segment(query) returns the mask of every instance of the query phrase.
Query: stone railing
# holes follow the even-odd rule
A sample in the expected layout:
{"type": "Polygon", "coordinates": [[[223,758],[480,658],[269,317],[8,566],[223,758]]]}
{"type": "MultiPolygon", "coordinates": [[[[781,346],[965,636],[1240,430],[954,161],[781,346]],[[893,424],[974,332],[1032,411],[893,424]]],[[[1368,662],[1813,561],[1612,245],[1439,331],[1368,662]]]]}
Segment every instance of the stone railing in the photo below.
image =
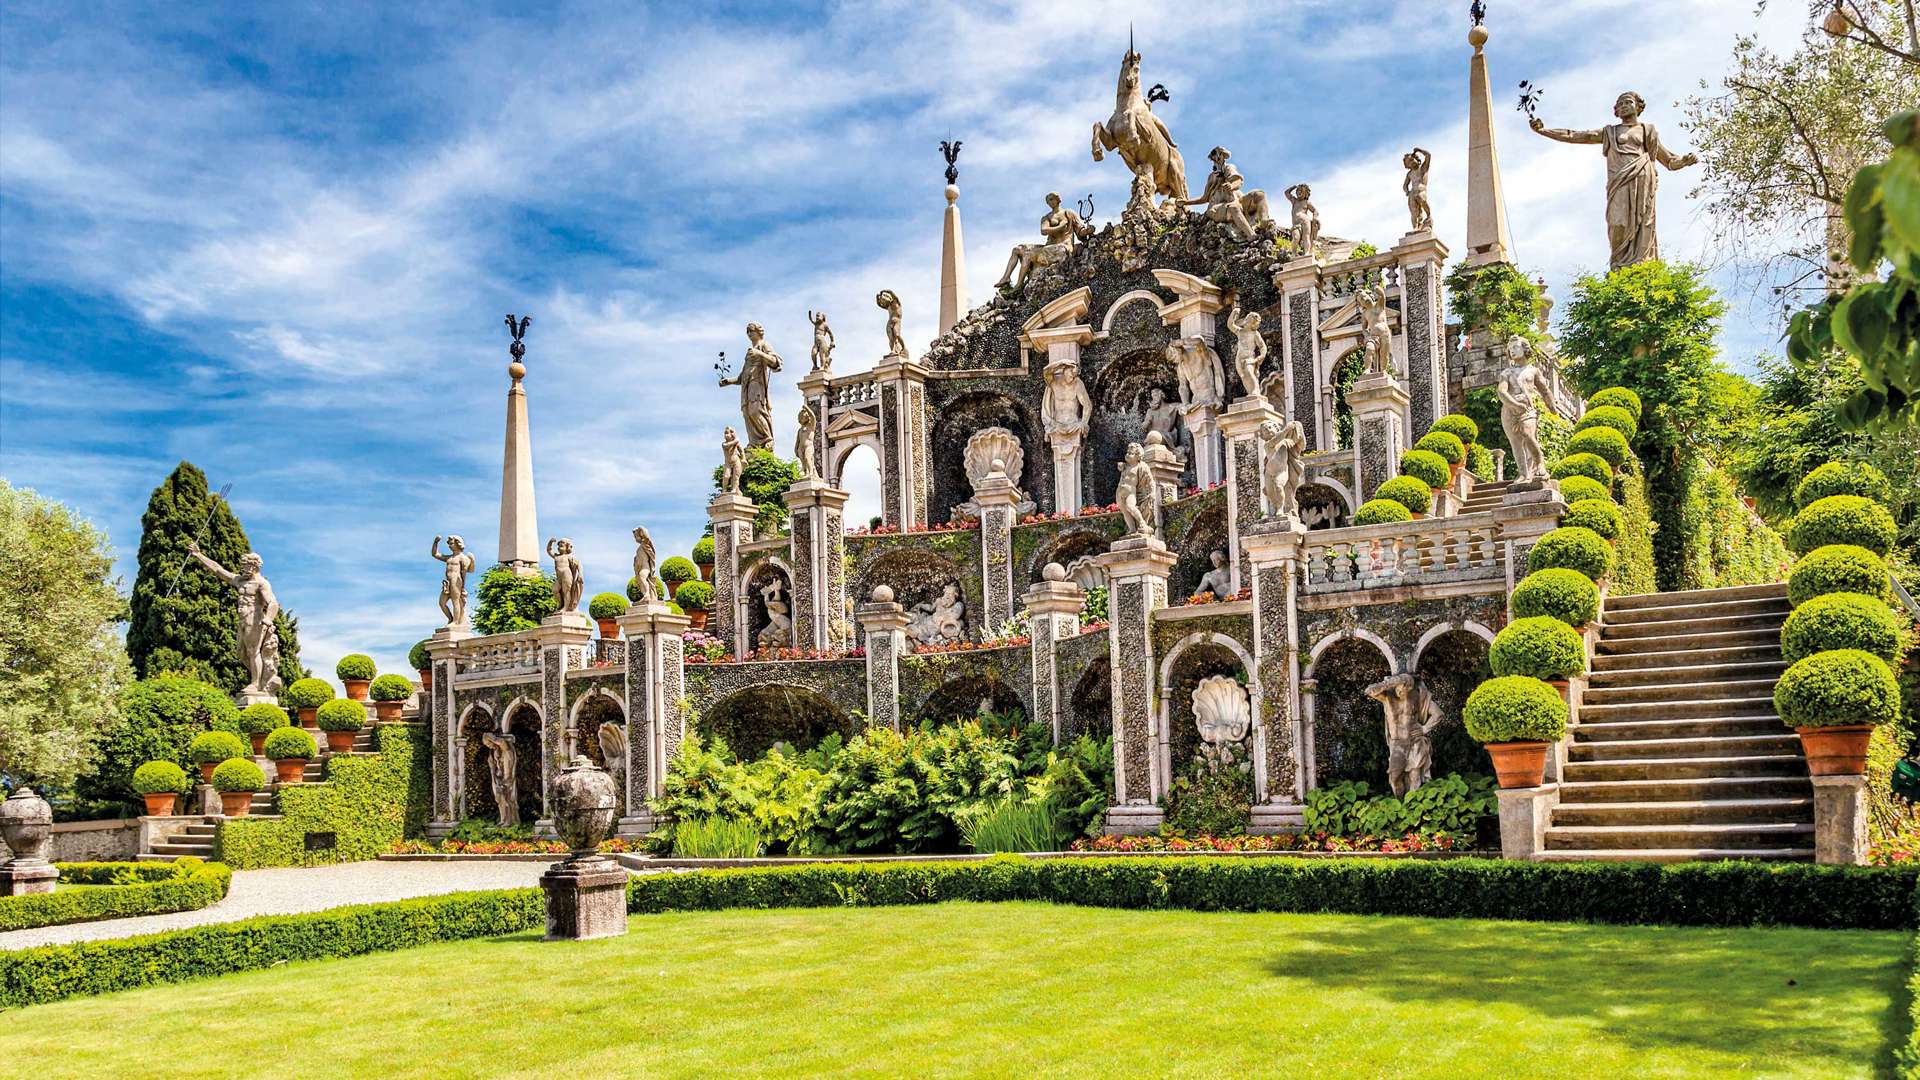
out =
{"type": "Polygon", "coordinates": [[[1493,512],[1310,532],[1304,544],[1305,591],[1312,593],[1485,580],[1505,583],[1504,545],[1497,539],[1493,512]]]}
{"type": "Polygon", "coordinates": [[[1321,274],[1324,292],[1335,297],[1350,295],[1366,284],[1381,285],[1386,292],[1397,290],[1399,283],[1399,269],[1396,255],[1390,251],[1361,258],[1330,264],[1323,269],[1321,274]]]}
{"type": "Polygon", "coordinates": [[[456,655],[455,680],[472,677],[488,677],[511,674],[532,674],[538,672],[541,660],[541,647],[535,630],[514,633],[476,637],[462,642],[456,655]]]}
{"type": "Polygon", "coordinates": [[[835,408],[862,405],[878,399],[878,388],[872,371],[833,378],[830,391],[830,405],[835,408]]]}

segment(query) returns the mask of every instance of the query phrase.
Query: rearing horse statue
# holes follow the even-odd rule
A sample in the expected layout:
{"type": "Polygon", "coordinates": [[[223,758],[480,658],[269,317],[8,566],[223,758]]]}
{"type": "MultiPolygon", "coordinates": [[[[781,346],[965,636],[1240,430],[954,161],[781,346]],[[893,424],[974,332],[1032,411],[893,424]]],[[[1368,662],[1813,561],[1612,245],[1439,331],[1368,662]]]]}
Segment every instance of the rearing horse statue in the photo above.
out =
{"type": "Polygon", "coordinates": [[[1132,49],[1131,43],[1122,61],[1117,84],[1115,110],[1105,124],[1095,123],[1092,130],[1092,156],[1095,161],[1103,160],[1105,150],[1117,150],[1123,161],[1135,175],[1148,175],[1153,179],[1156,195],[1184,201],[1188,196],[1183,160],[1164,123],[1153,113],[1140,85],[1140,55],[1132,49]]]}

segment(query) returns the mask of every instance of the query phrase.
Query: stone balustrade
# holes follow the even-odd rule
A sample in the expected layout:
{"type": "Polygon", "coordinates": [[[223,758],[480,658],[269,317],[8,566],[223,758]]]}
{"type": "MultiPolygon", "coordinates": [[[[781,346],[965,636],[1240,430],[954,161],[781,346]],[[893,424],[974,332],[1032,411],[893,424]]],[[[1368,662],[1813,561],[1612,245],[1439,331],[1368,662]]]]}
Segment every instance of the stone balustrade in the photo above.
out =
{"type": "Polygon", "coordinates": [[[535,673],[539,670],[541,647],[537,632],[532,629],[513,633],[472,637],[461,641],[455,656],[455,679],[460,682],[466,678],[535,673]]]}
{"type": "Polygon", "coordinates": [[[1493,512],[1485,512],[1427,519],[1310,532],[1304,546],[1305,590],[1311,593],[1485,580],[1505,582],[1504,546],[1498,540],[1493,512]]]}
{"type": "Polygon", "coordinates": [[[879,392],[875,376],[871,371],[835,378],[831,381],[831,405],[836,408],[866,404],[877,400],[879,392]]]}

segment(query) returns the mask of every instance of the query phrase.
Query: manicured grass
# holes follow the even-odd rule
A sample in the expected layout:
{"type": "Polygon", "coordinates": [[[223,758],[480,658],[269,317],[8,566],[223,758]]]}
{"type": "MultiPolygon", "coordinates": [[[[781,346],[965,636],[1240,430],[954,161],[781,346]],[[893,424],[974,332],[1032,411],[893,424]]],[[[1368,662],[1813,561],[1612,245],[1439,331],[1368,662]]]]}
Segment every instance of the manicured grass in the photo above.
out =
{"type": "Polygon", "coordinates": [[[532,934],[321,962],[28,1008],[0,1022],[0,1061],[32,1062],[36,1077],[230,1076],[241,1061],[286,1077],[847,1075],[1118,1076],[1381,1075],[1410,1076],[1855,1076],[1886,1069],[1903,1032],[1909,934],[1893,932],[1639,927],[1342,916],[1111,910],[1028,903],[949,903],[916,908],[732,911],[634,916],[623,939],[545,944],[532,934]]]}

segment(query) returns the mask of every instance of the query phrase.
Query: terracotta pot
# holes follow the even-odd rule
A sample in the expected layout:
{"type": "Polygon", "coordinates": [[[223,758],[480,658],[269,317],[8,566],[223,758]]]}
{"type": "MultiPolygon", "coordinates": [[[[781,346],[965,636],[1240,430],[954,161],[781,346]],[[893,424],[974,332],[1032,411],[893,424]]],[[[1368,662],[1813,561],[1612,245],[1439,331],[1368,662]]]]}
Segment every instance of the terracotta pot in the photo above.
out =
{"type": "Polygon", "coordinates": [[[354,731],[330,731],[325,733],[328,752],[333,753],[345,753],[351,751],[358,733],[354,731]]]}
{"type": "Polygon", "coordinates": [[[305,767],[309,760],[305,758],[286,758],[275,760],[276,778],[279,783],[286,784],[303,782],[305,767]]]}
{"type": "Polygon", "coordinates": [[[603,639],[614,640],[620,638],[620,631],[618,619],[597,619],[600,635],[603,639]]]}
{"type": "Polygon", "coordinates": [[[1864,773],[1869,741],[1874,725],[1833,725],[1818,727],[1799,727],[1795,729],[1800,736],[1810,773],[1815,776],[1830,775],[1860,775],[1864,773]]]}
{"type": "Polygon", "coordinates": [[[1426,513],[1410,511],[1412,520],[1421,520],[1426,518],[1426,513]]]}
{"type": "Polygon", "coordinates": [[[713,577],[714,565],[709,562],[704,564],[697,564],[701,576],[701,580],[711,582],[713,577]]]}
{"type": "Polygon", "coordinates": [[[245,816],[249,813],[254,792],[220,792],[220,801],[223,814],[230,817],[245,816]]]}
{"type": "Polygon", "coordinates": [[[143,794],[147,816],[170,816],[174,814],[178,797],[176,793],[165,792],[159,793],[143,794]]]}
{"type": "Polygon", "coordinates": [[[249,733],[249,737],[251,741],[253,756],[258,757],[263,756],[264,752],[264,747],[265,733],[249,733]]]}
{"type": "Polygon", "coordinates": [[[1487,743],[1485,747],[1495,768],[1499,784],[1502,788],[1527,788],[1541,786],[1544,778],[1546,754],[1552,743],[1530,740],[1501,743],[1487,743]]]}
{"type": "Polygon", "coordinates": [[[1460,464],[1449,463],[1450,473],[1450,478],[1453,483],[1457,483],[1460,475],[1464,468],[1464,463],[1460,464]]]}
{"type": "Polygon", "coordinates": [[[690,627],[697,630],[704,629],[707,623],[708,612],[701,609],[687,609],[686,614],[690,620],[690,627]]]}
{"type": "Polygon", "coordinates": [[[217,763],[201,763],[199,766],[201,773],[203,783],[211,783],[213,770],[217,767],[217,763]]]}
{"type": "Polygon", "coordinates": [[[298,708],[298,718],[302,727],[313,731],[317,726],[317,707],[298,708]]]}
{"type": "Polygon", "coordinates": [[[417,673],[423,690],[431,690],[432,684],[432,668],[418,669],[417,673]]]}
{"type": "Polygon", "coordinates": [[[343,685],[348,699],[358,701],[366,701],[370,680],[348,679],[343,679],[343,685]]]}
{"type": "Polygon", "coordinates": [[[397,721],[401,719],[401,715],[405,705],[406,701],[379,701],[374,703],[377,721],[397,721]]]}

